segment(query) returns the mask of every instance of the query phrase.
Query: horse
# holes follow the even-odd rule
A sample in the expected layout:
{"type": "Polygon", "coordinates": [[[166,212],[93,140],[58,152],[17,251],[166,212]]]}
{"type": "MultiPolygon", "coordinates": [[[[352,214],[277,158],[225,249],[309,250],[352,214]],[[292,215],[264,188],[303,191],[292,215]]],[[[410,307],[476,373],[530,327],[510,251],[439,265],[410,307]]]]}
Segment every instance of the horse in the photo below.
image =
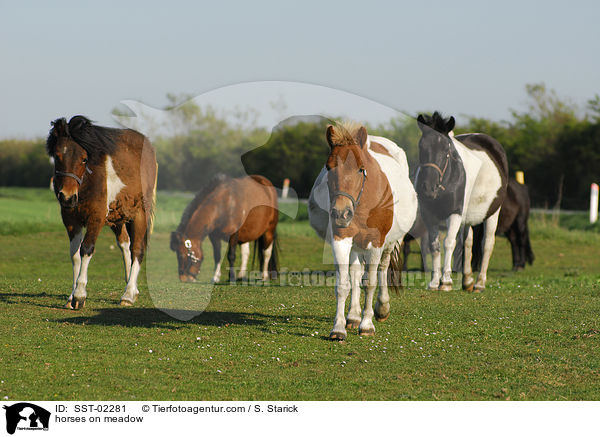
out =
{"type": "MultiPolygon", "coordinates": [[[[500,211],[496,235],[504,234],[508,239],[511,245],[512,257],[513,271],[518,271],[523,270],[526,264],[533,264],[535,257],[532,249],[529,235],[528,222],[530,211],[530,202],[529,191],[526,185],[522,184],[511,178],[508,182],[506,197],[500,211]]],[[[474,270],[479,270],[481,263],[483,235],[483,227],[480,225],[473,227],[473,251],[472,266],[474,270]]]]}
{"type": "Polygon", "coordinates": [[[222,175],[217,175],[201,190],[184,210],[180,223],[175,231],[171,233],[170,247],[177,255],[179,279],[183,282],[195,282],[203,260],[202,241],[208,236],[212,244],[215,267],[212,283],[219,282],[221,277],[221,241],[228,241],[229,281],[233,283],[236,279],[234,265],[237,245],[241,245],[241,266],[238,278],[246,276],[251,241],[258,241],[259,259],[262,269],[262,279],[266,281],[271,274],[276,276],[278,269],[276,242],[276,229],[278,221],[278,203],[276,190],[267,178],[255,175],[232,179],[222,175]]]}
{"type": "MultiPolygon", "coordinates": [[[[408,165],[404,151],[389,139],[368,135],[365,127],[359,124],[346,122],[328,126],[326,132],[330,153],[312,188],[308,204],[309,220],[318,235],[331,244],[336,270],[335,292],[337,303],[334,325],[328,337],[333,340],[344,340],[347,336],[347,330],[358,327],[359,335],[374,335],[373,315],[379,321],[387,320],[390,313],[387,273],[393,251],[413,224],[417,210],[417,196],[409,177],[408,165]],[[360,297],[360,285],[365,264],[367,271],[365,306],[361,318],[360,297]],[[350,309],[346,318],[344,315],[345,301],[352,290],[350,309]],[[372,300],[379,281],[379,292],[374,310],[372,300]]],[[[391,266],[399,271],[401,266],[391,266]]]]}
{"type": "Polygon", "coordinates": [[[487,270],[493,249],[500,208],[506,195],[508,175],[508,164],[506,154],[501,144],[490,136],[479,133],[472,133],[454,136],[455,120],[452,116],[446,119],[437,111],[432,116],[420,114],[417,119],[422,135],[419,141],[419,160],[420,164],[415,180],[415,184],[423,219],[429,235],[429,248],[433,256],[432,278],[428,289],[452,290],[452,254],[456,245],[456,237],[460,228],[464,224],[464,256],[462,285],[465,290],[478,292],[485,289],[487,270]],[[481,268],[477,281],[474,281],[471,266],[473,235],[472,226],[485,222],[484,248],[481,268]],[[442,220],[447,220],[447,235],[444,241],[444,256],[443,277],[441,273],[441,255],[439,237],[439,225],[442,220]]]}
{"type": "Polygon", "coordinates": [[[96,240],[102,228],[106,225],[114,232],[123,257],[126,286],[120,302],[123,306],[133,305],[139,294],[137,282],[148,238],[152,228],[156,192],[157,168],[155,153],[148,139],[137,131],[96,126],[86,117],[78,115],[71,118],[68,123],[64,117],[54,120],[46,144],[47,154],[54,159],[54,174],[53,181],[54,191],[60,205],[62,219],[70,241],[70,253],[73,269],[73,287],[65,308],[78,310],[84,306],[87,295],[88,267],[94,252],[96,240]]]}

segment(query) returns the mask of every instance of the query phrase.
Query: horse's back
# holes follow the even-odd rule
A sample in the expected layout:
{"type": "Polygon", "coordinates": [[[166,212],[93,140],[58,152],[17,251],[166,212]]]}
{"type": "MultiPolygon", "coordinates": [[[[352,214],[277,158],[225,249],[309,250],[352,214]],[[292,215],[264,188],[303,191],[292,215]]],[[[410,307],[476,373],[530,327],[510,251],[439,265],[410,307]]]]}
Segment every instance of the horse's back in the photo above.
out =
{"type": "Polygon", "coordinates": [[[394,218],[392,226],[386,237],[386,243],[390,242],[394,242],[403,237],[412,227],[416,218],[418,203],[416,192],[412,183],[409,177],[409,168],[404,150],[398,146],[392,141],[386,138],[381,137],[369,136],[370,144],[369,152],[377,162],[388,180],[392,192],[394,203],[394,218]],[[373,148],[373,143],[383,146],[388,153],[373,148]]]}
{"type": "Polygon", "coordinates": [[[491,136],[481,133],[468,133],[455,136],[455,138],[471,150],[482,150],[486,152],[494,162],[500,172],[507,176],[508,176],[508,162],[505,150],[499,142],[491,136]]]}
{"type": "Polygon", "coordinates": [[[474,134],[464,134],[453,137],[456,142],[454,144],[463,162],[467,178],[463,214],[463,222],[470,225],[474,225],[482,222],[495,213],[501,206],[505,197],[508,178],[508,164],[505,151],[499,142],[487,135],[478,133],[474,134]]]}

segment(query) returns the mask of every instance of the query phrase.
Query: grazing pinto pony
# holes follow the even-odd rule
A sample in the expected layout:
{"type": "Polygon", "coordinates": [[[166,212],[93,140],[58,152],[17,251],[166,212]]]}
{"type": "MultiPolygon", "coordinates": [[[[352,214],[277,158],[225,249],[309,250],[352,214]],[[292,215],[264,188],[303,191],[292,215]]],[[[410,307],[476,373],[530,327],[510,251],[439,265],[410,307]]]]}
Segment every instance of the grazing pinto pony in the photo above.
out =
{"type": "MultiPolygon", "coordinates": [[[[379,322],[387,319],[390,313],[387,274],[393,249],[412,226],[417,212],[417,196],[409,178],[409,172],[405,152],[387,138],[368,136],[364,125],[345,123],[327,127],[326,135],[330,148],[330,154],[311,191],[309,202],[309,218],[311,225],[321,237],[331,243],[336,267],[336,286],[337,310],[330,339],[343,340],[347,335],[346,329],[358,327],[360,335],[374,335],[375,329],[372,319],[374,314],[379,322]],[[365,264],[367,268],[367,283],[364,310],[361,318],[360,297],[360,287],[365,264]],[[352,289],[351,303],[347,318],[344,314],[346,298],[352,289]],[[372,303],[374,292],[378,282],[380,287],[375,310],[372,303]]],[[[394,266],[399,270],[402,266],[394,266]]]]}
{"type": "Polygon", "coordinates": [[[258,240],[259,254],[263,280],[267,280],[270,272],[277,274],[277,250],[273,250],[276,243],[276,228],[278,221],[278,204],[276,191],[270,181],[264,177],[255,175],[234,179],[230,179],[223,175],[218,175],[202,190],[197,195],[186,208],[176,231],[172,232],[170,247],[177,254],[179,278],[184,282],[195,282],[204,257],[202,249],[202,241],[208,236],[212,244],[215,267],[213,282],[219,282],[221,274],[221,240],[228,242],[229,282],[235,282],[236,278],[234,267],[237,245],[241,245],[241,268],[239,274],[240,279],[246,275],[249,255],[249,242],[258,240]]]}
{"type": "Polygon", "coordinates": [[[134,130],[108,128],[94,125],[85,116],[77,115],[68,122],[63,117],[54,121],[47,142],[47,153],[54,158],[55,168],[53,183],[55,193],[61,207],[61,215],[70,240],[70,252],[73,268],[73,289],[65,307],[71,309],[80,309],[85,305],[88,266],[94,252],[96,240],[103,226],[108,225],[116,235],[117,242],[122,251],[125,270],[126,284],[125,291],[121,298],[121,305],[132,305],[139,294],[137,280],[152,225],[157,175],[157,166],[154,150],[146,137],[134,130]]]}
{"type": "MultiPolygon", "coordinates": [[[[530,210],[530,201],[529,192],[527,186],[521,184],[513,179],[509,179],[507,187],[507,194],[500,211],[496,235],[503,234],[508,238],[511,245],[512,255],[513,271],[523,270],[527,262],[530,266],[535,258],[531,245],[528,227],[528,222],[530,210]]],[[[473,258],[472,265],[474,270],[478,270],[481,264],[483,236],[483,226],[479,225],[473,228],[473,258]]]]}
{"type": "Polygon", "coordinates": [[[505,198],[508,176],[508,166],[505,152],[500,143],[491,137],[484,134],[466,134],[455,136],[452,131],[456,122],[453,117],[445,119],[437,111],[431,116],[420,114],[417,119],[422,134],[419,143],[419,156],[420,164],[415,183],[422,215],[429,234],[430,251],[433,255],[432,279],[429,285],[429,289],[452,290],[452,254],[456,245],[456,237],[461,225],[465,226],[464,260],[463,267],[463,288],[470,291],[474,289],[481,292],[485,287],[487,270],[493,249],[500,208],[505,198]],[[485,233],[483,257],[480,273],[476,284],[473,278],[471,263],[473,237],[472,226],[485,222],[485,233]],[[443,277],[441,273],[441,258],[439,238],[439,225],[442,220],[447,220],[447,235],[444,242],[445,251],[443,277]]]}

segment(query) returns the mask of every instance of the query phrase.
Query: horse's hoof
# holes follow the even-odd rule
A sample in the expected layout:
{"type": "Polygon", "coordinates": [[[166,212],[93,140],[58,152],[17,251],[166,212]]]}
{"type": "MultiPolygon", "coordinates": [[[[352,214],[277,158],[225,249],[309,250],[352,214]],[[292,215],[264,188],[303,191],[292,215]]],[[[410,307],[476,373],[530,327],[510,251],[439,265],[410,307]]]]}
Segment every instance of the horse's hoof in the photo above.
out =
{"type": "Polygon", "coordinates": [[[333,341],[342,341],[346,339],[346,333],[336,332],[332,331],[329,336],[329,339],[333,341]]]}
{"type": "Polygon", "coordinates": [[[453,285],[450,281],[450,283],[443,283],[439,286],[439,290],[442,291],[452,291],[453,289],[453,285]]]}
{"type": "Polygon", "coordinates": [[[133,302],[132,302],[128,300],[122,299],[120,302],[120,306],[127,307],[133,306],[134,305],[133,302]]]}
{"type": "Polygon", "coordinates": [[[382,316],[377,314],[375,314],[375,317],[376,321],[380,322],[384,322],[385,321],[389,318],[390,312],[386,313],[388,314],[382,316]]]}
{"type": "Polygon", "coordinates": [[[463,290],[469,292],[473,292],[474,288],[474,282],[472,282],[469,284],[468,285],[463,283],[462,286],[463,290]]]}
{"type": "Polygon", "coordinates": [[[72,304],[72,300],[68,300],[66,304],[64,306],[65,309],[70,309],[70,310],[74,309],[72,304]]]}
{"type": "Polygon", "coordinates": [[[475,284],[473,291],[473,292],[478,293],[483,292],[481,291],[485,290],[485,285],[475,284]]]}
{"type": "Polygon", "coordinates": [[[74,310],[79,310],[84,308],[85,304],[85,299],[77,300],[79,299],[74,298],[71,303],[71,308],[74,310]]]}
{"type": "Polygon", "coordinates": [[[356,329],[358,328],[360,324],[360,320],[347,320],[346,327],[346,329],[356,329]]]}
{"type": "Polygon", "coordinates": [[[375,334],[375,329],[373,328],[369,328],[365,329],[359,329],[359,335],[362,336],[374,336],[375,334]]]}

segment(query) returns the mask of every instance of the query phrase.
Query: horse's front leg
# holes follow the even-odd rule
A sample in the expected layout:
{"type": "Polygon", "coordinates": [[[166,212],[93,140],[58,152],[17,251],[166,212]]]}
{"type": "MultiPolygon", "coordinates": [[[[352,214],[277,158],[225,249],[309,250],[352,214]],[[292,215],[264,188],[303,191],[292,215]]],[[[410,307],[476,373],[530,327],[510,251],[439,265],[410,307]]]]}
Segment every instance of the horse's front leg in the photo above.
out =
{"type": "Polygon", "coordinates": [[[436,225],[435,227],[428,231],[428,236],[429,250],[432,255],[432,275],[431,280],[428,286],[429,290],[436,290],[439,288],[441,277],[441,251],[439,239],[439,229],[436,225]]]}
{"type": "Polygon", "coordinates": [[[349,261],[350,265],[349,269],[351,289],[351,302],[349,311],[347,316],[346,329],[353,329],[358,328],[361,320],[361,310],[360,303],[361,285],[363,272],[363,268],[358,255],[355,251],[351,251],[349,261]]]}
{"type": "Polygon", "coordinates": [[[214,273],[212,280],[213,284],[219,282],[221,277],[221,241],[219,237],[210,233],[209,238],[213,248],[213,255],[215,268],[214,273]]]}
{"type": "Polygon", "coordinates": [[[375,290],[377,286],[378,268],[382,255],[383,250],[380,248],[376,248],[370,250],[366,257],[367,271],[368,278],[366,287],[364,308],[361,322],[359,326],[359,335],[372,336],[375,332],[375,327],[372,320],[374,315],[373,304],[373,298],[375,290]]]}
{"type": "Polygon", "coordinates": [[[350,291],[349,268],[349,264],[352,245],[352,238],[346,238],[339,240],[334,238],[332,242],[332,248],[334,260],[336,267],[336,278],[335,291],[337,303],[333,329],[328,337],[333,340],[343,340],[347,337],[346,326],[346,321],[344,316],[346,299],[350,291]]]}
{"type": "Polygon", "coordinates": [[[391,258],[391,254],[394,248],[394,245],[390,245],[390,247],[385,249],[382,254],[378,269],[379,294],[374,308],[376,320],[380,322],[386,321],[390,313],[390,299],[388,289],[388,270],[391,258]]]}
{"type": "Polygon", "coordinates": [[[68,233],[69,238],[70,242],[70,255],[72,263],[73,271],[73,277],[72,292],[68,299],[67,303],[65,304],[65,308],[69,309],[73,309],[72,302],[76,287],[77,281],[79,274],[81,265],[81,261],[80,248],[83,238],[84,234],[82,228],[69,228],[68,233]]]}
{"type": "Polygon", "coordinates": [[[487,271],[495,243],[495,234],[497,227],[500,209],[485,221],[485,234],[483,254],[480,272],[474,287],[476,292],[479,292],[485,289],[486,282],[487,276],[486,278],[487,271]]]}
{"type": "Polygon", "coordinates": [[[247,269],[250,251],[250,244],[251,243],[247,242],[240,245],[241,259],[240,270],[237,276],[238,279],[242,279],[246,277],[247,275],[247,269]]]}
{"type": "Polygon", "coordinates": [[[81,258],[81,262],[76,281],[75,288],[69,301],[67,307],[71,304],[71,308],[77,310],[83,308],[87,295],[86,289],[88,278],[88,267],[95,249],[95,243],[103,225],[102,220],[90,220],[88,222],[86,232],[80,247],[79,252],[81,258]]]}
{"type": "Polygon", "coordinates": [[[227,255],[229,263],[229,283],[235,283],[236,279],[234,263],[236,258],[236,248],[238,240],[238,234],[236,233],[230,237],[229,242],[228,251],[227,255]]]}
{"type": "Polygon", "coordinates": [[[458,214],[451,214],[447,221],[447,234],[444,241],[444,270],[439,290],[448,291],[452,290],[452,257],[456,244],[456,238],[462,222],[462,216],[458,214]]]}

